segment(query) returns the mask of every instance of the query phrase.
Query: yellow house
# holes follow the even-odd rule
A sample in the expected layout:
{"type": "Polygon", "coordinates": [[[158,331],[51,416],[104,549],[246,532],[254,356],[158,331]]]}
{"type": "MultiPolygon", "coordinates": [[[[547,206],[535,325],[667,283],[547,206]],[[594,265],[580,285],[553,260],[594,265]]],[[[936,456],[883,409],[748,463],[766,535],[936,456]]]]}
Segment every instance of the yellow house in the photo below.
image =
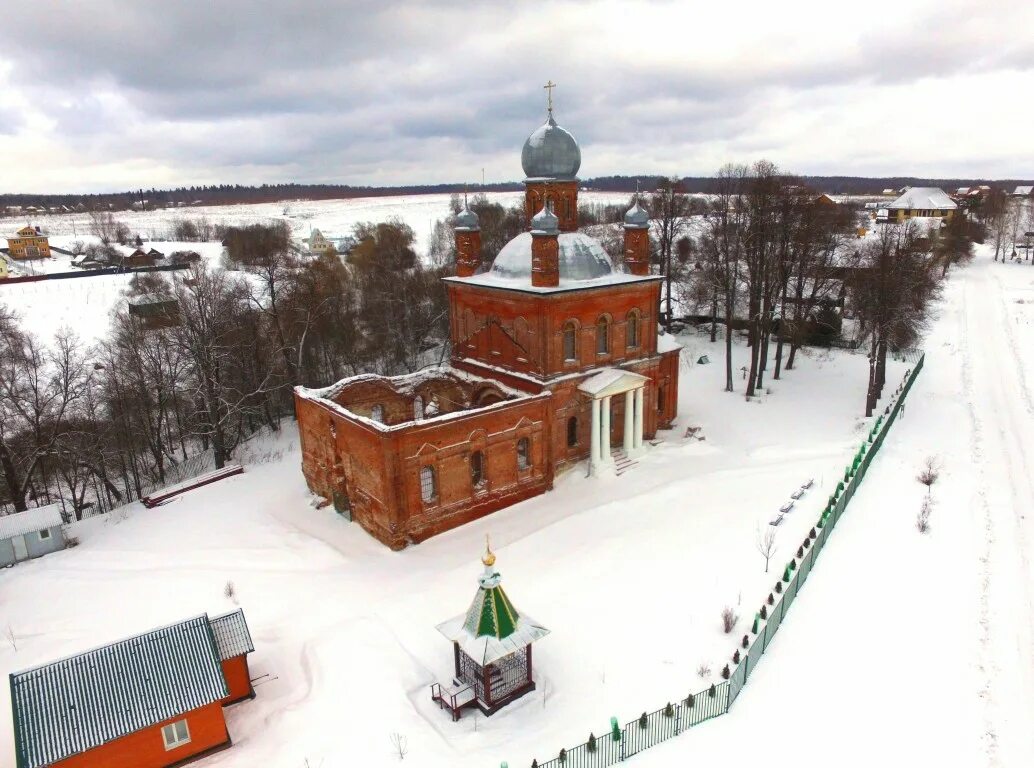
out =
{"type": "Polygon", "coordinates": [[[15,236],[7,238],[10,257],[18,260],[29,259],[47,258],[51,256],[48,238],[40,234],[32,226],[26,226],[19,230],[15,236]]]}
{"type": "Polygon", "coordinates": [[[951,219],[958,206],[944,191],[938,188],[926,188],[915,187],[907,189],[897,200],[887,206],[890,217],[900,221],[916,217],[930,217],[951,219]]]}

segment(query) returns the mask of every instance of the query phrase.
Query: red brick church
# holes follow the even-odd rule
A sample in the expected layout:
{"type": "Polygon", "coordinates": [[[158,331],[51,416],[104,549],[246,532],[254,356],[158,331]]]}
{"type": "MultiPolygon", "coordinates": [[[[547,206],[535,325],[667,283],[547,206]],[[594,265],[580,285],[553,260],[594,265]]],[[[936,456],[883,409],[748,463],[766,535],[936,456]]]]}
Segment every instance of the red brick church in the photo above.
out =
{"type": "Polygon", "coordinates": [[[649,217],[638,202],[625,214],[623,262],[615,265],[598,241],[578,231],[577,177],[582,155],[574,137],[555,122],[550,105],[547,121],[526,140],[522,153],[528,228],[494,255],[481,253],[478,216],[465,207],[456,218],[457,275],[445,278],[449,301],[452,355],[448,365],[401,376],[360,375],[321,389],[295,388],[305,478],[311,491],[332,500],[337,510],[395,550],[551,489],[555,473],[588,458],[592,473],[614,472],[614,464],[643,451],[643,441],[671,424],[677,411],[679,348],[671,343],[658,347],[657,320],[661,278],[649,273],[649,217]]]}

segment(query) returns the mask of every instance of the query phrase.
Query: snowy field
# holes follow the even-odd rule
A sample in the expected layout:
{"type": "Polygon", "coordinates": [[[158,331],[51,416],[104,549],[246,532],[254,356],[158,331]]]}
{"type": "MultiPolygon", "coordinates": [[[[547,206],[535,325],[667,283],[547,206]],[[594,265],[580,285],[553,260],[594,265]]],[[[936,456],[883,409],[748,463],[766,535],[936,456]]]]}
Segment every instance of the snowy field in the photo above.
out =
{"type": "MultiPolygon", "coordinates": [[[[754,538],[801,482],[813,477],[817,484],[780,527],[778,562],[789,558],[812,524],[868,426],[860,414],[867,366],[863,355],[810,353],[757,403],[722,392],[721,350],[703,337],[686,337],[678,424],[623,477],[586,478],[582,466],[559,478],[554,491],[395,554],[328,510],[313,510],[301,473],[295,434],[252,443],[243,457],[248,472],[151,511],[134,505],[112,517],[79,524],[80,547],[0,572],[0,602],[19,647],[0,646],[0,672],[7,673],[196,613],[229,608],[222,588],[232,580],[258,647],[251,661],[258,697],[228,711],[235,749],[207,758],[205,766],[332,766],[360,757],[365,765],[393,765],[389,733],[405,734],[412,759],[429,766],[528,765],[603,729],[613,714],[623,721],[717,680],[723,663],[777,576],[778,565],[767,575],[754,538]],[[433,627],[466,609],[474,594],[485,534],[490,532],[505,586],[516,606],[553,630],[535,649],[538,690],[489,719],[469,713],[455,724],[430,701],[429,684],[451,676],[452,649],[433,627]],[[728,604],[743,616],[731,636],[722,634],[720,612],[728,604]],[[704,441],[683,438],[688,426],[700,426],[704,441]],[[690,365],[706,350],[715,364],[690,365]],[[697,675],[701,664],[711,667],[711,676],[697,675]]],[[[12,754],[10,729],[0,731],[0,754],[12,754]]],[[[888,379],[899,381],[905,365],[894,363],[888,379]]],[[[7,697],[2,697],[0,720],[9,717],[7,697]]],[[[737,369],[747,350],[737,344],[737,369]]]]}
{"type": "MultiPolygon", "coordinates": [[[[382,222],[397,216],[414,229],[418,251],[425,251],[434,223],[448,217],[451,194],[389,196],[311,201],[299,200],[270,203],[174,208],[149,211],[120,211],[114,213],[115,218],[126,223],[134,234],[139,232],[144,239],[156,241],[166,238],[174,223],[179,220],[205,218],[212,224],[242,225],[282,220],[287,222],[296,238],[307,238],[313,229],[318,229],[330,239],[350,235],[355,224],[363,222],[382,222]]],[[[82,238],[90,232],[90,219],[87,213],[34,215],[31,224],[41,226],[49,235],[64,235],[82,238]]],[[[580,192],[579,197],[581,203],[623,204],[629,200],[631,194],[606,192],[580,192]]],[[[490,201],[509,206],[523,201],[523,192],[491,192],[486,195],[490,201]]],[[[24,215],[0,220],[0,226],[13,230],[24,224],[24,215]]]]}
{"type": "MultiPolygon", "coordinates": [[[[178,250],[195,250],[211,263],[218,263],[223,247],[217,242],[173,242],[165,239],[176,220],[205,218],[212,224],[238,225],[283,220],[288,223],[296,240],[306,239],[315,227],[331,238],[348,236],[357,222],[382,222],[397,216],[412,227],[416,235],[415,247],[420,254],[426,253],[428,240],[435,222],[449,216],[449,194],[314,201],[289,201],[252,205],[206,206],[137,212],[121,211],[114,214],[144,239],[144,251],[153,247],[167,255],[178,250]]],[[[71,327],[87,344],[96,341],[106,332],[111,312],[123,298],[130,276],[94,276],[80,279],[0,285],[0,302],[17,311],[26,326],[47,339],[61,326],[71,327]]],[[[50,235],[51,244],[69,251],[76,240],[88,244],[99,240],[90,235],[90,219],[86,213],[36,216],[31,223],[50,235]]],[[[12,274],[75,271],[70,257],[56,252],[52,259],[12,263],[12,274]]],[[[582,202],[622,204],[630,199],[626,193],[582,192],[582,202]]],[[[515,193],[488,193],[488,199],[508,206],[523,200],[523,194],[515,193]]],[[[0,229],[13,231],[25,223],[21,218],[0,219],[0,229]]]]}

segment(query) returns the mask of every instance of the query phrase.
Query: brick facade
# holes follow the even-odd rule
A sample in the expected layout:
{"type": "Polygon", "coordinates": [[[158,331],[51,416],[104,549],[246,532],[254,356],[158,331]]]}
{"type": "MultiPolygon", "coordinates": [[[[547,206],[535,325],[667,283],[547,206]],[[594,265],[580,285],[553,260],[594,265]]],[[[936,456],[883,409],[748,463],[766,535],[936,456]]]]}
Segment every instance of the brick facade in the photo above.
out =
{"type": "MultiPolygon", "coordinates": [[[[590,455],[592,399],[577,387],[602,369],[621,368],[648,378],[643,393],[643,436],[652,438],[675,419],[678,399],[679,350],[658,352],[656,330],[661,278],[649,275],[648,222],[634,222],[625,231],[626,271],[596,279],[565,279],[558,261],[557,235],[533,232],[527,283],[493,279],[477,271],[481,258],[477,218],[456,229],[457,276],[445,279],[449,302],[452,357],[449,367],[401,377],[358,376],[321,390],[295,388],[295,403],[301,437],[303,471],[311,491],[332,500],[336,509],[396,550],[550,489],[557,471],[590,455]]],[[[526,210],[528,221],[550,201],[562,233],[577,230],[577,180],[526,179],[526,210]]],[[[612,398],[611,445],[622,445],[625,398],[612,398]]]]}

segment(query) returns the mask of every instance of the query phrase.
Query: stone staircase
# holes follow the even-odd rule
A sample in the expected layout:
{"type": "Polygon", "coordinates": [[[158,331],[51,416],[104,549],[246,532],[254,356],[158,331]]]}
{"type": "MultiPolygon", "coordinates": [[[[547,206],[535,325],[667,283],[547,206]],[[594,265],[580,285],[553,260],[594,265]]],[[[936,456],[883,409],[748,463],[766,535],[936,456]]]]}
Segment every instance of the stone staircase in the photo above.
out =
{"type": "Polygon", "coordinates": [[[630,458],[623,449],[612,449],[612,459],[615,473],[618,477],[629,471],[639,464],[638,462],[630,458]]]}

